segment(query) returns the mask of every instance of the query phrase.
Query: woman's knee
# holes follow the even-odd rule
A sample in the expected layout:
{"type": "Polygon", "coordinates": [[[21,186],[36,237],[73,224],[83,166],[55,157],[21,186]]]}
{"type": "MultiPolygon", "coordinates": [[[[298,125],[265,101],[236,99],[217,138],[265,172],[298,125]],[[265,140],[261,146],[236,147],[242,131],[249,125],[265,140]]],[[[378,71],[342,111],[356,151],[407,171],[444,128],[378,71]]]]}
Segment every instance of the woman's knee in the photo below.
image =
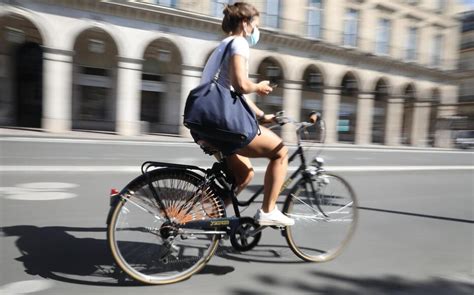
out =
{"type": "Polygon", "coordinates": [[[274,149],[273,149],[269,156],[269,159],[272,160],[280,160],[278,159],[284,160],[288,159],[288,155],[289,151],[287,147],[282,142],[274,149]]]}

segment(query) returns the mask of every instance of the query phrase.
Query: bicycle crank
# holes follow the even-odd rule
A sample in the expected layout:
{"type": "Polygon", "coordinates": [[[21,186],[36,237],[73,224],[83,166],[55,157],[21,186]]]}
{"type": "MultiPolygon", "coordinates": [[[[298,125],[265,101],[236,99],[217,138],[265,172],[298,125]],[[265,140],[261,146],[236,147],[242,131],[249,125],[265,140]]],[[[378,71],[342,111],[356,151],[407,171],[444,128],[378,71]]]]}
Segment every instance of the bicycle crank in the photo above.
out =
{"type": "Polygon", "coordinates": [[[259,229],[260,227],[254,220],[253,218],[249,217],[242,217],[240,220],[240,224],[236,227],[234,231],[230,236],[230,241],[234,249],[244,252],[244,251],[248,251],[252,249],[257,245],[261,238],[262,233],[259,229]]]}

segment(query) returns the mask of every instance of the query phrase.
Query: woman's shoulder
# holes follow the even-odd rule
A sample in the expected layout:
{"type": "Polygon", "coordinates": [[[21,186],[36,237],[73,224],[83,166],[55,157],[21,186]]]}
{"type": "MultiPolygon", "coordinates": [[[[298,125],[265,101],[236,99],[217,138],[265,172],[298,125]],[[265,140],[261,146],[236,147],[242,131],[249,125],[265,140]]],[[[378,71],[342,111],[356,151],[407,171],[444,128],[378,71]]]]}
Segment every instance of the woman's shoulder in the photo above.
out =
{"type": "Polygon", "coordinates": [[[237,45],[245,46],[249,47],[248,42],[245,38],[246,37],[238,36],[229,36],[222,40],[220,45],[222,45],[224,46],[231,42],[233,39],[233,45],[232,43],[233,47],[235,43],[237,45]]]}
{"type": "Polygon", "coordinates": [[[244,46],[249,47],[248,41],[243,37],[242,36],[238,36],[233,38],[234,40],[234,44],[241,46],[244,46]]]}

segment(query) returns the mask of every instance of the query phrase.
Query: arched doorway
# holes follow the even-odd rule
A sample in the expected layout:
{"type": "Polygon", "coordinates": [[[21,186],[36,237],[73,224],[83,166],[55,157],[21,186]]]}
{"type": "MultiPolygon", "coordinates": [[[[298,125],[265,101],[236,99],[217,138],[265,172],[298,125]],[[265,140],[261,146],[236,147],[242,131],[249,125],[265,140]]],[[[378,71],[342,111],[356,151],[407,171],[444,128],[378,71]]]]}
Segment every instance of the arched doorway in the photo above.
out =
{"type": "Polygon", "coordinates": [[[372,137],[372,142],[375,143],[384,144],[385,140],[385,136],[387,113],[388,87],[386,81],[382,78],[378,80],[378,81],[375,87],[374,96],[374,109],[373,114],[372,137]]]}
{"type": "Polygon", "coordinates": [[[283,98],[284,76],[283,71],[281,66],[274,58],[268,57],[263,60],[259,66],[257,71],[258,77],[258,82],[268,80],[272,83],[278,84],[278,86],[274,89],[270,95],[266,96],[257,96],[256,101],[258,107],[268,114],[273,114],[279,111],[283,110],[283,98]]]}
{"type": "Polygon", "coordinates": [[[72,115],[72,128],[76,129],[106,131],[115,131],[117,63],[118,50],[115,42],[111,36],[101,28],[91,28],[81,33],[77,38],[74,47],[74,60],[72,115]]]}
{"type": "MultiPolygon", "coordinates": [[[[305,69],[303,76],[302,101],[300,116],[299,121],[307,121],[310,113],[314,111],[318,111],[321,112],[323,107],[322,104],[323,100],[324,82],[324,78],[322,73],[317,66],[311,65],[305,69]]],[[[303,137],[314,140],[320,140],[319,136],[322,135],[318,128],[311,127],[306,130],[310,133],[303,137]]]]}
{"type": "Polygon", "coordinates": [[[438,107],[440,104],[441,98],[440,91],[437,87],[432,90],[431,97],[431,104],[429,121],[428,136],[428,144],[432,146],[436,145],[435,144],[435,140],[437,128],[438,120],[438,107]]]}
{"type": "Polygon", "coordinates": [[[181,70],[182,60],[181,55],[177,47],[170,41],[166,39],[158,39],[149,44],[145,50],[142,77],[141,106],[140,119],[145,127],[143,131],[146,133],[179,133],[179,121],[181,117],[179,113],[180,103],[179,99],[181,90],[181,70]]]}
{"type": "Polygon", "coordinates": [[[402,144],[408,145],[412,143],[412,131],[414,111],[415,104],[416,98],[416,92],[414,85],[410,82],[405,88],[403,93],[404,97],[403,124],[402,122],[402,136],[401,140],[402,144]]]}
{"type": "Polygon", "coordinates": [[[341,97],[339,109],[339,117],[337,126],[338,132],[338,141],[342,142],[346,142],[355,143],[355,135],[357,116],[357,108],[359,88],[358,83],[354,75],[349,71],[343,78],[341,84],[341,97]]]}
{"type": "Polygon", "coordinates": [[[41,124],[43,103],[43,39],[38,29],[32,22],[21,16],[13,15],[8,15],[0,18],[0,125],[8,126],[29,127],[40,128],[41,124]]]}

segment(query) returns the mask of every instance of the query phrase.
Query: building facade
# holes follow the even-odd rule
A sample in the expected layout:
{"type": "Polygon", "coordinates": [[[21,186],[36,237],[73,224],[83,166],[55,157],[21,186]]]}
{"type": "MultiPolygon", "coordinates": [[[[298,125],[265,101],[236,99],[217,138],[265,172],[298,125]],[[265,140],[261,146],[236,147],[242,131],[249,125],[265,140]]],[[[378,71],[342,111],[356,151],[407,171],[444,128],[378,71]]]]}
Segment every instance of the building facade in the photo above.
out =
{"type": "MultiPolygon", "coordinates": [[[[189,136],[188,130],[182,126],[182,116],[188,92],[198,85],[203,68],[213,50],[224,36],[220,26],[225,0],[155,0],[131,1],[17,0],[0,2],[0,126],[39,127],[51,132],[65,132],[72,129],[109,131],[124,135],[138,135],[144,133],[171,133],[189,136]]],[[[345,142],[359,144],[375,144],[450,147],[451,133],[438,122],[457,113],[458,82],[454,76],[459,54],[460,21],[453,16],[454,0],[384,1],[378,0],[260,0],[251,2],[261,11],[261,42],[250,51],[249,76],[255,81],[270,80],[279,84],[269,97],[248,96],[267,112],[285,110],[288,115],[303,120],[311,110],[321,110],[326,122],[326,141],[330,143],[345,142]]],[[[287,140],[294,140],[292,130],[284,130],[283,135],[287,140]]]]}
{"type": "Polygon", "coordinates": [[[458,102],[459,104],[457,116],[458,120],[453,125],[453,129],[462,130],[474,130],[474,11],[469,11],[461,14],[462,26],[460,48],[459,69],[458,73],[459,81],[459,97],[458,102]]]}

